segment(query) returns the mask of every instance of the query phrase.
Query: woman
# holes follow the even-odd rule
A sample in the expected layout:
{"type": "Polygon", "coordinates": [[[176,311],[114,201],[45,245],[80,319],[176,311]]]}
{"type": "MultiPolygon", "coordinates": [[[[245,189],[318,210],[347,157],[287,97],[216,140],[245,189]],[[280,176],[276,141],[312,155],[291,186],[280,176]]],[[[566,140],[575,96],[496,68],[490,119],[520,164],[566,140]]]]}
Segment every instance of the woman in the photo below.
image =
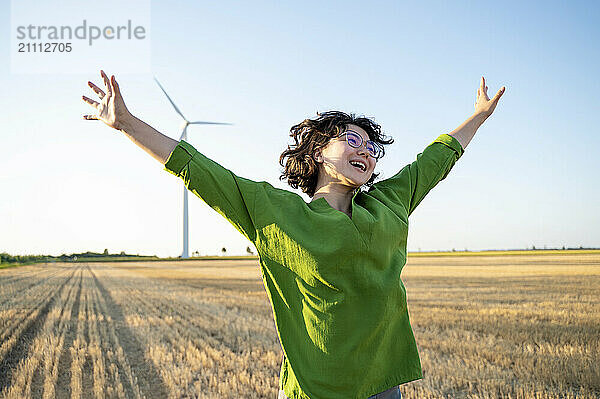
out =
{"type": "Polygon", "coordinates": [[[88,82],[101,101],[97,102],[84,96],[83,100],[97,109],[97,114],[83,116],[89,120],[100,120],[123,133],[165,166],[165,170],[182,178],[187,187],[228,220],[255,245],[258,251],[264,285],[272,306],[277,331],[284,353],[281,370],[279,398],[400,398],[399,385],[422,377],[420,362],[407,311],[405,289],[399,275],[406,261],[408,218],[427,193],[448,174],[482,123],[491,115],[504,91],[504,86],[490,101],[483,76],[475,105],[475,113],[451,133],[441,135],[418,155],[416,160],[388,179],[374,183],[376,162],[384,154],[383,146],[392,142],[383,138],[379,125],[368,119],[334,111],[321,114],[314,120],[308,119],[290,129],[295,142],[280,157],[288,183],[295,188],[299,187],[313,199],[308,205],[298,194],[276,188],[265,182],[256,182],[238,176],[206,157],[185,141],[172,140],[130,114],[125,105],[115,76],[110,79],[101,71],[107,92],[88,82]],[[359,190],[364,185],[369,186],[368,190],[359,190]]]}

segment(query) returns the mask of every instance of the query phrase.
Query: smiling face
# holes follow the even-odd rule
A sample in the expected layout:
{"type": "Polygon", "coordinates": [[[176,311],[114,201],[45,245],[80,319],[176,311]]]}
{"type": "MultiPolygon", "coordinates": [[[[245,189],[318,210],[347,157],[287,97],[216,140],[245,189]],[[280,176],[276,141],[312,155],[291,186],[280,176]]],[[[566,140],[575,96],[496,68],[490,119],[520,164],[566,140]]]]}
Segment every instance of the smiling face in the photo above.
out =
{"type": "Polygon", "coordinates": [[[364,145],[369,138],[365,130],[356,125],[350,124],[347,127],[347,131],[352,131],[359,135],[363,138],[363,145],[358,148],[351,147],[346,141],[345,134],[330,140],[326,146],[314,152],[313,156],[315,160],[319,165],[319,176],[317,186],[318,187],[332,183],[340,184],[344,186],[348,186],[350,190],[354,190],[368,182],[372,175],[376,164],[376,159],[370,156],[364,145]],[[363,165],[358,167],[357,163],[363,165]]]}

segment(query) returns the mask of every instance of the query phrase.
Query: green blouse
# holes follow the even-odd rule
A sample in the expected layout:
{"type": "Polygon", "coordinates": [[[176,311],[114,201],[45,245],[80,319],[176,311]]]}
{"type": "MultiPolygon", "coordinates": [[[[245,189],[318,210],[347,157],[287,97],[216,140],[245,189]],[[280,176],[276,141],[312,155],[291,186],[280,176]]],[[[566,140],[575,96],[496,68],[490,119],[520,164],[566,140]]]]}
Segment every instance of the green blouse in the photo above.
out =
{"type": "Polygon", "coordinates": [[[454,136],[442,134],[395,175],[372,185],[367,191],[359,191],[353,196],[351,217],[331,207],[323,197],[308,204],[296,193],[276,188],[264,181],[257,182],[238,176],[202,154],[186,141],[180,141],[166,162],[164,169],[182,178],[187,188],[223,216],[257,247],[263,281],[271,304],[278,336],[285,355],[281,368],[280,387],[289,398],[336,399],[365,398],[400,384],[422,378],[420,361],[408,314],[405,288],[400,278],[405,263],[409,216],[429,191],[447,175],[464,150],[454,136]]]}

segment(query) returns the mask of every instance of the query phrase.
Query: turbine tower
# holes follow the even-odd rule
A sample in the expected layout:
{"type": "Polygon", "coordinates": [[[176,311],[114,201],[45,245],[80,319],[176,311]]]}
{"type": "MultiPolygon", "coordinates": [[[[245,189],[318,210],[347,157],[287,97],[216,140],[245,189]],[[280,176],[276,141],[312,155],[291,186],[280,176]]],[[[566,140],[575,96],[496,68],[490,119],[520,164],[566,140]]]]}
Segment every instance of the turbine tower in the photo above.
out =
{"type": "MultiPolygon", "coordinates": [[[[188,125],[196,124],[199,125],[233,125],[230,123],[199,121],[195,121],[191,122],[187,119],[185,117],[166,92],[156,77],[154,79],[169,101],[175,110],[183,119],[181,136],[179,140],[187,140],[187,129],[188,125]]],[[[183,192],[183,248],[181,258],[189,258],[189,240],[188,217],[188,191],[184,183],[183,192]]]]}

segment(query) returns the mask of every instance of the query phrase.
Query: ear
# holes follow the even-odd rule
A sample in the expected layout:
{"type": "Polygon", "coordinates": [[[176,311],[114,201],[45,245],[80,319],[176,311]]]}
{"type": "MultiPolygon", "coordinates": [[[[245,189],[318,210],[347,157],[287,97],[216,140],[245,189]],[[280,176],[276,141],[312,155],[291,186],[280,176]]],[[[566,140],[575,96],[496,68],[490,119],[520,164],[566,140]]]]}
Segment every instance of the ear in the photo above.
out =
{"type": "Polygon", "coordinates": [[[313,159],[318,163],[322,163],[323,161],[321,149],[318,149],[314,151],[313,155],[313,159]]]}

